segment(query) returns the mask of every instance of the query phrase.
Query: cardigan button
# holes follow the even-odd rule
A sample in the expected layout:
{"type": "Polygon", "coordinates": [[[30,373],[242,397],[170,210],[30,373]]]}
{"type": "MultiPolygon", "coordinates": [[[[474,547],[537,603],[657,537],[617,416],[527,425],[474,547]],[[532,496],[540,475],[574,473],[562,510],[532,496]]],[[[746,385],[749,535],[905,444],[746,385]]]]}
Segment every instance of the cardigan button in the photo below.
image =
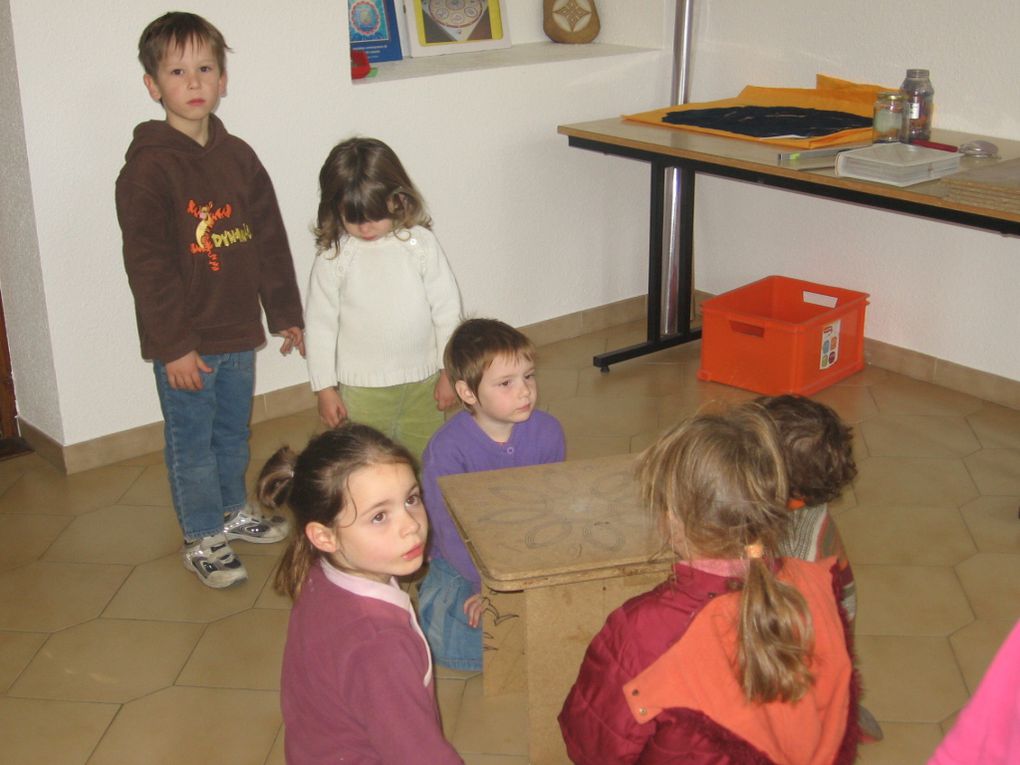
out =
{"type": "Polygon", "coordinates": [[[639,708],[639,714],[643,715],[647,715],[647,709],[642,707],[643,708],[639,708]]]}
{"type": "Polygon", "coordinates": [[[635,688],[635,689],[632,690],[632,696],[638,696],[639,694],[639,690],[635,688]]]}

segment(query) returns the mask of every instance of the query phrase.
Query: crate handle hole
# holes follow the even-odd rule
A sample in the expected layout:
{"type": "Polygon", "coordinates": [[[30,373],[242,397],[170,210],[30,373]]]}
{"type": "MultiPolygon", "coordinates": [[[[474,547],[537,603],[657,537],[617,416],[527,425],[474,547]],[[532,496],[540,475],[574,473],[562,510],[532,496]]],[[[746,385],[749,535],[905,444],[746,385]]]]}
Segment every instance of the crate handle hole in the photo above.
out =
{"type": "Polygon", "coordinates": [[[838,298],[836,297],[808,291],[803,291],[803,302],[810,304],[817,305],[829,308],[833,308],[837,306],[838,298]]]}
{"type": "Polygon", "coordinates": [[[764,328],[765,327],[732,320],[730,322],[731,328],[734,332],[755,337],[764,337],[764,328]]]}

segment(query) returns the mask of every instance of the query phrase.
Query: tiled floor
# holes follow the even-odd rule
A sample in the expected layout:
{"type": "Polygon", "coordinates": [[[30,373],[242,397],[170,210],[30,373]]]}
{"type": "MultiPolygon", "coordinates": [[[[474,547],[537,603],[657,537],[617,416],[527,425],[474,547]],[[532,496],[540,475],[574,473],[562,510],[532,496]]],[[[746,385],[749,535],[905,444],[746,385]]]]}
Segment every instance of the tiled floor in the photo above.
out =
{"type": "MultiPolygon", "coordinates": [[[[33,454],[0,462],[0,757],[4,764],[117,765],[211,761],[244,765],[284,762],[277,688],[289,604],[266,585],[280,546],[236,545],[251,575],[246,585],[225,591],[208,591],[180,566],[179,539],[160,454],[151,455],[65,478],[33,454]]],[[[865,702],[885,726],[886,741],[862,748],[861,763],[922,764],[975,687],[994,651],[1020,613],[1020,412],[873,368],[817,395],[855,426],[860,478],[834,509],[859,581],[858,647],[866,690],[865,702]]],[[[749,393],[696,381],[697,344],[618,365],[606,376],[591,366],[592,354],[640,340],[641,327],[627,326],[540,348],[539,370],[542,403],[565,424],[570,458],[639,451],[663,428],[710,398],[744,399],[749,393]]],[[[441,671],[438,688],[446,732],[470,765],[522,765],[527,762],[526,713],[522,696],[482,697],[480,677],[441,671]]],[[[253,438],[252,474],[282,442],[300,446],[317,427],[314,410],[257,425],[253,438]]]]}

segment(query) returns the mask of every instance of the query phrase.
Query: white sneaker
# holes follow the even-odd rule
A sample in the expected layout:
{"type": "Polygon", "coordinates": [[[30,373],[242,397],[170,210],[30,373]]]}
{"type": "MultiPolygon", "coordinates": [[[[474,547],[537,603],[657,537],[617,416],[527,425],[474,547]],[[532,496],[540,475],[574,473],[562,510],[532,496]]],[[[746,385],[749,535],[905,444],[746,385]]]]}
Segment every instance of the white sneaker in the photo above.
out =
{"type": "Polygon", "coordinates": [[[183,555],[183,564],[185,568],[195,573],[203,584],[209,587],[219,589],[247,580],[247,572],[241,561],[234,554],[224,534],[220,534],[204,537],[199,540],[185,544],[183,555]]]}
{"type": "Polygon", "coordinates": [[[260,544],[276,543],[286,538],[289,530],[289,524],[283,516],[273,516],[268,518],[256,513],[250,505],[246,505],[225,522],[223,532],[227,540],[238,540],[260,544]]]}

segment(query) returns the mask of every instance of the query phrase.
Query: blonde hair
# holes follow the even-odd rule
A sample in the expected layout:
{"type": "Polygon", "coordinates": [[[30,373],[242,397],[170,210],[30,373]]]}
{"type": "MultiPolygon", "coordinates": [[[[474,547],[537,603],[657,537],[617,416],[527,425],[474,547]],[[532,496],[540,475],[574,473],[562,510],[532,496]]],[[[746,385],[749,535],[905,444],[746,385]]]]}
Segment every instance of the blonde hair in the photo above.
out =
{"type": "Polygon", "coordinates": [[[349,502],[349,478],[360,468],[380,464],[407,464],[416,473],[415,460],[407,449],[369,426],[349,422],[312,438],[300,455],[286,446],[278,450],[263,467],[257,482],[258,499],[265,507],[276,510],[287,504],[295,516],[295,529],[274,574],[274,587],[280,593],[296,598],[313,564],[324,554],[310,543],[304,532],[306,526],[313,521],[330,527],[349,502]]]}
{"type": "Polygon", "coordinates": [[[803,596],[794,588],[776,579],[774,568],[779,542],[788,523],[786,470],[780,445],[772,420],[760,405],[751,403],[719,413],[700,414],[674,427],[643,455],[637,466],[643,501],[671,527],[678,529],[673,546],[679,556],[747,560],[747,573],[742,585],[738,630],[737,677],[747,698],[752,702],[793,701],[802,697],[813,681],[808,666],[813,637],[811,618],[803,596]]]}
{"type": "Polygon", "coordinates": [[[355,137],[342,142],[332,148],[319,173],[320,198],[316,226],[314,230],[318,252],[337,250],[345,233],[344,221],[354,224],[392,219],[394,233],[399,233],[416,225],[431,228],[431,221],[420,193],[414,185],[396,154],[388,145],[375,138],[355,137]]]}

